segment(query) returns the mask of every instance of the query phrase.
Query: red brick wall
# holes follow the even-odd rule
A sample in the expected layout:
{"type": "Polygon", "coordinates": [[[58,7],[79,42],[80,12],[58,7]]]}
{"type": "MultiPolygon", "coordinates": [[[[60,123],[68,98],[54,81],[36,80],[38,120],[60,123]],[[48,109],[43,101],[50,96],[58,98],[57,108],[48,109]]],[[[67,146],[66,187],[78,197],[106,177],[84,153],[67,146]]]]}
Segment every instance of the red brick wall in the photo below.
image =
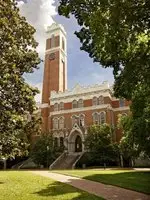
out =
{"type": "Polygon", "coordinates": [[[48,53],[45,57],[45,64],[44,71],[43,84],[42,99],[42,103],[49,103],[50,92],[53,90],[58,91],[59,89],[59,52],[55,52],[55,58],[54,60],[50,60],[49,58],[49,54],[48,53]]]}

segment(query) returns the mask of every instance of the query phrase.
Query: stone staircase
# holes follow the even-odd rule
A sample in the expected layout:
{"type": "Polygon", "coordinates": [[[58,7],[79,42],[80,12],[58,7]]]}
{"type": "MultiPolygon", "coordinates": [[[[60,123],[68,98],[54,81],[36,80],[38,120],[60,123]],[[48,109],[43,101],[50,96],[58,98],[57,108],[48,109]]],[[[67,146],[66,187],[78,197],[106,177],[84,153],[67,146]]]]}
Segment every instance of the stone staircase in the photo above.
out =
{"type": "Polygon", "coordinates": [[[50,169],[72,169],[72,168],[74,164],[79,158],[81,154],[82,153],[68,153],[70,154],[66,153],[63,153],[59,158],[54,161],[55,162],[50,165],[50,169]]]}

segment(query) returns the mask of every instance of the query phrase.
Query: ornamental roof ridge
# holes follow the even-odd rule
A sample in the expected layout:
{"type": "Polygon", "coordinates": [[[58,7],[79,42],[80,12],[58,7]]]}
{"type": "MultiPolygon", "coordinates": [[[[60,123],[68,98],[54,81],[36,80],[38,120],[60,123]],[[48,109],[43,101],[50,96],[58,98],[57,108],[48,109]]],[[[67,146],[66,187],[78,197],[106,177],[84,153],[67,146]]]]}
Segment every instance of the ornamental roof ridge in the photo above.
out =
{"type": "Polygon", "coordinates": [[[109,89],[110,91],[110,87],[108,82],[106,81],[101,84],[97,84],[84,87],[86,86],[81,86],[78,82],[71,90],[67,90],[63,92],[59,91],[60,92],[52,91],[51,92],[50,97],[51,99],[56,98],[71,96],[72,96],[84,93],[84,94],[87,93],[96,92],[102,90],[107,90],[109,89]]]}
{"type": "Polygon", "coordinates": [[[65,29],[62,24],[59,24],[55,22],[53,23],[49,26],[47,26],[46,33],[52,32],[57,29],[61,29],[66,35],[66,33],[65,29]]]}

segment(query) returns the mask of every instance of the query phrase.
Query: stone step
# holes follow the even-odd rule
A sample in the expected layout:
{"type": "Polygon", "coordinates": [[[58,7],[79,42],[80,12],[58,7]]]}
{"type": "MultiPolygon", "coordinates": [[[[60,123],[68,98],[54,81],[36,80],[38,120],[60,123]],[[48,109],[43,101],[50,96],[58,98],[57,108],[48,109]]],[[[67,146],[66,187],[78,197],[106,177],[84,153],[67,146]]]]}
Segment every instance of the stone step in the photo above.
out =
{"type": "Polygon", "coordinates": [[[72,169],[72,167],[76,160],[79,158],[80,154],[81,153],[68,153],[70,154],[66,154],[65,157],[64,156],[61,160],[60,159],[58,163],[56,163],[54,168],[52,169],[72,169]]]}

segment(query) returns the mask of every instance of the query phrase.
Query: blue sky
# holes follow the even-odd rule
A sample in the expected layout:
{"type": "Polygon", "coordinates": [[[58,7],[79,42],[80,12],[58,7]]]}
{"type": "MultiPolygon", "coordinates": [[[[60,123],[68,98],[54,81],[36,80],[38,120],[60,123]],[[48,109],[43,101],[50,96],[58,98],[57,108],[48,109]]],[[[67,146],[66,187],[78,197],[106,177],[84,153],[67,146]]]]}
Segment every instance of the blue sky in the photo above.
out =
{"type": "MultiPolygon", "coordinates": [[[[26,4],[20,2],[20,6],[21,14],[25,16],[29,22],[35,27],[37,31],[37,35],[36,37],[39,43],[42,44],[39,48],[39,53],[41,57],[44,57],[44,48],[45,44],[44,31],[45,33],[44,27],[51,24],[53,20],[63,25],[67,33],[67,44],[68,66],[68,89],[72,88],[76,83],[86,86],[87,85],[96,84],[100,84],[104,81],[108,80],[111,85],[113,82],[113,78],[112,69],[105,69],[100,66],[100,64],[94,63],[92,59],[88,55],[86,52],[80,50],[81,45],[78,39],[74,34],[74,31],[80,28],[77,24],[75,19],[72,17],[68,19],[58,15],[57,11],[57,7],[58,1],[52,0],[28,0],[26,4]]],[[[43,73],[44,67],[44,63],[40,63],[40,69],[31,74],[25,76],[27,81],[31,84],[38,87],[41,91],[42,85],[43,73]]],[[[39,94],[36,100],[40,102],[40,96],[39,94]]]]}

